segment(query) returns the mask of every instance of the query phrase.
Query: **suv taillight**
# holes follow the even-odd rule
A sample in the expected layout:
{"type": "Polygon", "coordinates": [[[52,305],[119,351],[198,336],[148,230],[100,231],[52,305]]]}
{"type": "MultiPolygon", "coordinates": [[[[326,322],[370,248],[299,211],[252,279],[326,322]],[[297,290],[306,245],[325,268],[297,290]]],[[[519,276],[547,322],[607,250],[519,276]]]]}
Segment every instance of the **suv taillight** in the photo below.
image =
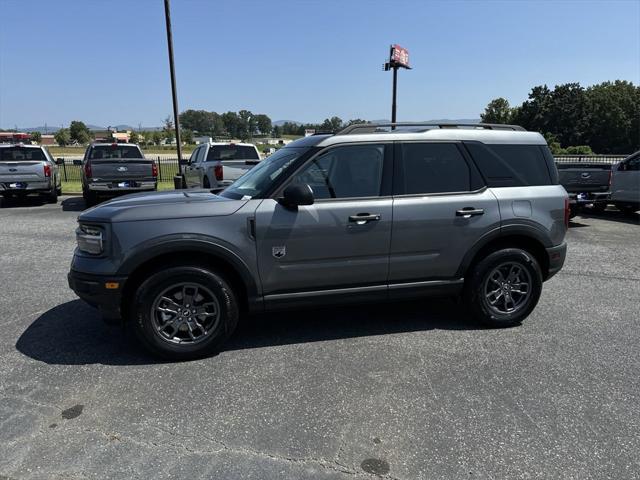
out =
{"type": "Polygon", "coordinates": [[[51,177],[51,167],[49,164],[45,163],[44,166],[44,176],[47,177],[51,177]]]}
{"type": "Polygon", "coordinates": [[[216,179],[216,180],[220,181],[223,180],[223,168],[222,164],[218,164],[214,166],[214,171],[216,179]]]}
{"type": "Polygon", "coordinates": [[[569,226],[570,210],[570,205],[569,198],[565,198],[564,201],[564,223],[566,228],[570,227],[569,226]]]}
{"type": "Polygon", "coordinates": [[[158,175],[158,166],[155,161],[154,163],[153,161],[152,166],[152,175],[153,177],[157,177],[158,175]]]}
{"type": "Polygon", "coordinates": [[[91,178],[92,176],[91,164],[87,161],[84,166],[84,171],[85,175],[87,178],[91,178]]]}

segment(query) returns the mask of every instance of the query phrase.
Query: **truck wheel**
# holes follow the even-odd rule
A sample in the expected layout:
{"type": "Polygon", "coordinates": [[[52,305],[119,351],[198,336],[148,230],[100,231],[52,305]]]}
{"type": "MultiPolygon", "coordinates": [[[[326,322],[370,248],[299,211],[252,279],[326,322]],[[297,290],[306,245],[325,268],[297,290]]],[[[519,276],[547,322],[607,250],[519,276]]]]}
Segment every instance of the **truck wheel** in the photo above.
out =
{"type": "Polygon", "coordinates": [[[464,298],[466,304],[475,318],[485,325],[496,327],[508,327],[520,324],[531,312],[536,306],[540,296],[542,287],[542,275],[540,267],[536,259],[529,253],[519,248],[507,248],[492,253],[475,265],[469,273],[465,283],[464,298]]]}
{"type": "Polygon", "coordinates": [[[49,192],[46,196],[46,202],[49,203],[53,204],[57,203],[58,199],[58,193],[56,188],[53,188],[51,192],[49,192]]]}
{"type": "Polygon", "coordinates": [[[598,214],[602,214],[605,210],[607,206],[607,204],[605,203],[599,202],[601,203],[594,203],[593,206],[593,212],[598,214]]]}
{"type": "Polygon", "coordinates": [[[83,197],[87,208],[91,207],[97,204],[98,203],[97,199],[97,195],[95,193],[88,190],[84,190],[83,193],[83,197]]]}
{"type": "Polygon", "coordinates": [[[203,180],[203,188],[210,188],[210,183],[208,177],[205,176],[203,180]]]}
{"type": "Polygon", "coordinates": [[[635,213],[638,209],[638,207],[637,206],[624,204],[622,205],[619,204],[615,206],[622,212],[627,215],[631,215],[635,213]]]}
{"type": "Polygon", "coordinates": [[[134,329],[141,342],[150,352],[161,357],[174,360],[184,360],[202,357],[213,353],[219,349],[235,330],[239,317],[239,307],[234,292],[224,278],[209,270],[196,266],[178,266],[161,270],[155,273],[142,283],[134,295],[132,311],[134,329]]]}

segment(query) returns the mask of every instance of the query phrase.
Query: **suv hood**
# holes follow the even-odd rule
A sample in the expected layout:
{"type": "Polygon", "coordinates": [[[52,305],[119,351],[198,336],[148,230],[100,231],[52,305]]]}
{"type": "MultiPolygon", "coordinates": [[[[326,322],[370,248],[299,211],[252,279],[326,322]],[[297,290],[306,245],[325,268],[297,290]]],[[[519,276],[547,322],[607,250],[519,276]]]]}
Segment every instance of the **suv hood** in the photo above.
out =
{"type": "Polygon", "coordinates": [[[212,193],[208,190],[179,190],[173,191],[131,194],[108,201],[83,212],[78,219],[84,222],[120,222],[144,220],[161,220],[175,218],[209,217],[216,216],[231,215],[245,204],[247,200],[234,200],[221,197],[212,193]]]}

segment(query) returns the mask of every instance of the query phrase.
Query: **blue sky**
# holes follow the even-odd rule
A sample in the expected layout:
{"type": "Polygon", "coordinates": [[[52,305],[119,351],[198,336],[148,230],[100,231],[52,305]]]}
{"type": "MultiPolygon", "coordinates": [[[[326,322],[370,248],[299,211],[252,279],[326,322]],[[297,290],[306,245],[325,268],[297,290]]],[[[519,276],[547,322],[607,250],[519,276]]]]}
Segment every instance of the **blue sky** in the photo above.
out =
{"type": "MultiPolygon", "coordinates": [[[[278,1],[172,0],[172,17],[180,109],[206,109],[220,112],[244,108],[268,115],[274,120],[320,121],[326,117],[380,119],[390,117],[391,74],[381,70],[391,42],[408,47],[414,69],[399,73],[398,120],[476,118],[490,99],[504,95],[513,105],[524,101],[532,85],[579,81],[583,86],[619,78],[640,84],[640,1],[452,1],[364,0],[278,1]]],[[[77,119],[97,125],[158,125],[172,111],[162,0],[95,0],[57,1],[0,0],[0,127],[58,125],[77,119]]]]}

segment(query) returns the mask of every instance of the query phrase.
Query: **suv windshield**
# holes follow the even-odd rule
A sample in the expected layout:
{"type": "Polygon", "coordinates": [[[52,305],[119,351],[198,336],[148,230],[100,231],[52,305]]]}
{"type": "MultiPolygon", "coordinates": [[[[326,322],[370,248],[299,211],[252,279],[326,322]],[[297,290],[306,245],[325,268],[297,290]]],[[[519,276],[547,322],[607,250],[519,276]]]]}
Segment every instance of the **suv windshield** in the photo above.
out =
{"type": "Polygon", "coordinates": [[[223,191],[220,195],[228,198],[235,199],[261,197],[273,183],[276,179],[282,175],[293,162],[307,152],[308,148],[287,147],[279,150],[239,178],[231,185],[223,191]]]}
{"type": "Polygon", "coordinates": [[[132,158],[139,159],[143,158],[141,152],[138,147],[113,144],[115,145],[95,146],[92,147],[88,158],[92,160],[109,159],[130,159],[132,158]]]}
{"type": "Polygon", "coordinates": [[[0,148],[0,161],[40,161],[47,160],[41,148],[8,147],[10,148],[0,148]]]}
{"type": "Polygon", "coordinates": [[[214,145],[210,147],[207,157],[207,161],[216,160],[236,160],[259,159],[259,156],[255,148],[250,146],[228,145],[214,145]]]}

